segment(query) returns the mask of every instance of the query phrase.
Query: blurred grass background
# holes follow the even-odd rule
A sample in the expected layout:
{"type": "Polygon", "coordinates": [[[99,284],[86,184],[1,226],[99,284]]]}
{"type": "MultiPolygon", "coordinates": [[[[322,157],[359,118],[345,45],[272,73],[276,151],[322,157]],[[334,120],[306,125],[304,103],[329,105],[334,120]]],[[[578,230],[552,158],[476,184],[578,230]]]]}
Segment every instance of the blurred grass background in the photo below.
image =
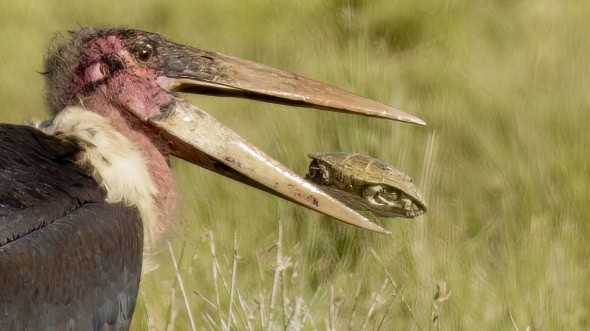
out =
{"type": "MultiPolygon", "coordinates": [[[[0,78],[1,122],[19,123],[30,117],[47,117],[43,99],[42,57],[53,33],[85,26],[126,26],[157,32],[177,42],[248,58],[333,84],[413,113],[429,123],[425,128],[365,118],[235,100],[190,96],[192,100],[275,158],[302,174],[307,170],[306,153],[339,150],[369,154],[393,164],[415,178],[429,201],[429,214],[414,220],[377,220],[393,233],[386,237],[359,231],[268,195],[218,177],[178,160],[173,160],[182,196],[179,220],[169,234],[192,315],[199,330],[285,329],[380,330],[401,329],[586,329],[590,327],[590,215],[588,179],[590,175],[590,55],[590,2],[580,1],[540,0],[472,0],[216,1],[12,1],[0,5],[0,78]],[[281,245],[277,246],[279,220],[283,227],[281,245]],[[236,238],[239,260],[233,254],[236,238]]],[[[168,250],[163,246],[158,257],[161,267],[144,278],[134,320],[133,329],[190,330],[189,318],[168,250]]]]}

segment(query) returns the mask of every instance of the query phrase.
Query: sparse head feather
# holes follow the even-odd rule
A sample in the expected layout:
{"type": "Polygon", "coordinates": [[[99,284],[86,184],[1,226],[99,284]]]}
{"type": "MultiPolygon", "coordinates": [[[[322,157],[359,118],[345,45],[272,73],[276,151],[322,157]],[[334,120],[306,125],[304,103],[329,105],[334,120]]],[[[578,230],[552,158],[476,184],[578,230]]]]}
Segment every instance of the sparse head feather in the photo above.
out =
{"type": "Polygon", "coordinates": [[[94,30],[89,28],[84,28],[77,32],[73,33],[59,33],[54,34],[46,55],[44,62],[44,74],[46,82],[46,101],[51,112],[55,114],[60,110],[69,105],[69,99],[73,97],[72,75],[80,61],[79,56],[83,46],[91,35],[93,35],[94,30]]]}
{"type": "Polygon", "coordinates": [[[79,86],[75,84],[81,69],[91,64],[93,55],[100,56],[97,49],[92,49],[92,42],[101,38],[105,38],[111,36],[126,40],[131,40],[138,35],[143,34],[154,36],[158,35],[138,30],[123,28],[105,28],[101,29],[83,28],[76,32],[56,33],[52,39],[48,48],[46,57],[44,61],[44,74],[46,82],[46,100],[50,110],[54,114],[68,106],[77,104],[76,96],[79,86]]]}

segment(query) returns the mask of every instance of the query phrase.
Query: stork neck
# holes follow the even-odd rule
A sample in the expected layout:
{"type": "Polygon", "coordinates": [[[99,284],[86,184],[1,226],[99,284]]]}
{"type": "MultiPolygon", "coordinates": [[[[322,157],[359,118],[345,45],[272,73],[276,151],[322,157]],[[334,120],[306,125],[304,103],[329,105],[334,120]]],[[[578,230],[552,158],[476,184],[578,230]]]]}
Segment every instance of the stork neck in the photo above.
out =
{"type": "Polygon", "coordinates": [[[147,126],[141,127],[138,121],[129,120],[118,111],[109,107],[96,108],[91,111],[81,107],[68,107],[57,114],[51,125],[41,129],[47,132],[67,140],[77,141],[84,147],[77,161],[88,170],[106,192],[107,202],[117,202],[122,201],[127,204],[137,206],[143,220],[146,241],[144,246],[149,246],[173,218],[176,206],[177,197],[174,180],[168,161],[169,152],[163,140],[147,126]]]}
{"type": "Polygon", "coordinates": [[[155,202],[158,212],[158,226],[159,230],[165,229],[167,224],[173,219],[177,203],[177,193],[174,178],[169,163],[169,159],[170,151],[167,145],[152,128],[134,118],[129,118],[121,115],[119,111],[109,116],[112,127],[131,141],[141,153],[146,163],[151,178],[157,189],[157,195],[155,202]]]}

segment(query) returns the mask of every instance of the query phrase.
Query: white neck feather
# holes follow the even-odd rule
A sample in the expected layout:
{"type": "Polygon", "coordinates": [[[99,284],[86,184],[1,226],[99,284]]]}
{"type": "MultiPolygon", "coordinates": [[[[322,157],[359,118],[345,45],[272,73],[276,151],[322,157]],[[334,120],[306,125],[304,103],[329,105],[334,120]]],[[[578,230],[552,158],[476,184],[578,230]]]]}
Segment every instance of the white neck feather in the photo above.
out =
{"type": "MultiPolygon", "coordinates": [[[[36,127],[47,133],[63,139],[77,142],[83,149],[76,160],[79,165],[88,171],[107,193],[106,202],[115,203],[121,202],[128,206],[135,206],[138,210],[143,221],[144,233],[144,252],[150,252],[157,233],[158,213],[155,201],[158,191],[149,173],[146,161],[140,152],[132,142],[112,127],[108,119],[88,110],[78,107],[69,107],[59,112],[50,126],[44,127],[37,124],[36,127]]],[[[146,265],[144,273],[149,271],[150,267],[146,265]]]]}

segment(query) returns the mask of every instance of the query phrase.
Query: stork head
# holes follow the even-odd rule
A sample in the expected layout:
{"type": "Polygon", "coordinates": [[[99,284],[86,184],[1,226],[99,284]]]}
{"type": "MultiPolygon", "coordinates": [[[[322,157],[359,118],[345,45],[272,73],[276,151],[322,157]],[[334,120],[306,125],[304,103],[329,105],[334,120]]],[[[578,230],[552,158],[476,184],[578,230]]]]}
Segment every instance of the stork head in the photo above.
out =
{"type": "Polygon", "coordinates": [[[47,100],[51,110],[56,113],[68,106],[79,105],[111,119],[124,119],[130,127],[149,136],[165,155],[169,153],[210,170],[292,201],[350,224],[380,232],[384,230],[324,193],[311,183],[304,180],[250,144],[202,110],[183,99],[177,92],[183,92],[248,98],[264,101],[389,119],[423,125],[423,120],[398,110],[329,85],[264,65],[245,60],[170,42],[157,34],[131,29],[83,29],[71,34],[67,41],[54,48],[45,63],[47,86],[47,100]]]}

